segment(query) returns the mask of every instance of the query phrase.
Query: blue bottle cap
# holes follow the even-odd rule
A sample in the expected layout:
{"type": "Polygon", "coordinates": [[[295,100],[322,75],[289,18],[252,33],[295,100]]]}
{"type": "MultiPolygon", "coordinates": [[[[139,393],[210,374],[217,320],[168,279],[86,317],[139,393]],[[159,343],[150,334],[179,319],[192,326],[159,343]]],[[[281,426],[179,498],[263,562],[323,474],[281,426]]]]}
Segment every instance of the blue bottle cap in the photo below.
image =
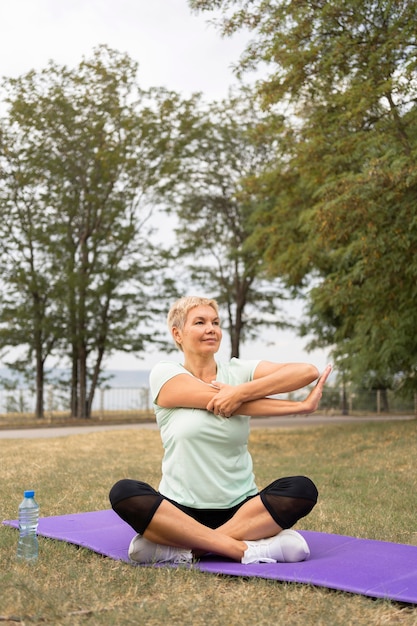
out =
{"type": "Polygon", "coordinates": [[[27,498],[33,498],[35,493],[34,490],[27,490],[25,491],[24,492],[24,497],[27,498]]]}

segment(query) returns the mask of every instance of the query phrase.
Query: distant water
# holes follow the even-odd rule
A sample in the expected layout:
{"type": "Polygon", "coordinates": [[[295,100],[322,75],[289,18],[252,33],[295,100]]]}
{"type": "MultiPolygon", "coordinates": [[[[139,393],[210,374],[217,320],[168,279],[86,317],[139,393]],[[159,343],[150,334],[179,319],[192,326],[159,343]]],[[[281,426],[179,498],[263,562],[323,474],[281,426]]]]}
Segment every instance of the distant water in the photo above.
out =
{"type": "MultiPolygon", "coordinates": [[[[148,387],[149,383],[149,376],[150,370],[130,370],[111,369],[103,371],[103,373],[108,379],[103,386],[114,388],[139,388],[148,387]]],[[[0,388],[2,379],[11,380],[17,380],[21,378],[6,368],[0,368],[0,388]]],[[[57,370],[57,374],[63,374],[66,370],[57,370]]]]}
{"type": "Polygon", "coordinates": [[[117,370],[111,369],[104,372],[106,376],[110,376],[106,385],[116,388],[145,387],[149,386],[149,376],[150,370],[117,370]]]}

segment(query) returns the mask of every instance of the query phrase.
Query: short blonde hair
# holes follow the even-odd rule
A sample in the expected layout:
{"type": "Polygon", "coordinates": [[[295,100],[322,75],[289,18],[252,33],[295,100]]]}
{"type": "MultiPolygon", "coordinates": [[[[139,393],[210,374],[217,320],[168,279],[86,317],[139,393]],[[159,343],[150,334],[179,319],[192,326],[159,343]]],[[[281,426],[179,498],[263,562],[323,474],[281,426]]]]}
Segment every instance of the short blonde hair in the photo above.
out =
{"type": "MultiPolygon", "coordinates": [[[[217,317],[219,314],[218,305],[216,300],[204,297],[194,296],[185,296],[174,302],[169,311],[167,319],[168,327],[171,333],[174,327],[182,330],[184,326],[188,314],[190,310],[198,306],[210,306],[215,310],[217,317]]],[[[178,348],[182,351],[182,346],[174,339],[175,342],[178,348]]]]}

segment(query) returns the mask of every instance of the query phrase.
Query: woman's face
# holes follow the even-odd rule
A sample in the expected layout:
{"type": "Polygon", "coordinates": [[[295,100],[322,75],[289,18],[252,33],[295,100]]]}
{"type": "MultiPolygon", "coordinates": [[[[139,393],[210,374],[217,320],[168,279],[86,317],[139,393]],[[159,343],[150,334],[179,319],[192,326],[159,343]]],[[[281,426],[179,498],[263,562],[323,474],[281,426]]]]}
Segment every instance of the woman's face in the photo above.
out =
{"type": "Polygon", "coordinates": [[[183,329],[173,328],[174,337],[182,346],[184,353],[205,354],[215,354],[219,349],[222,337],[222,332],[220,326],[220,321],[215,310],[209,305],[199,305],[191,309],[188,313],[183,329]]]}

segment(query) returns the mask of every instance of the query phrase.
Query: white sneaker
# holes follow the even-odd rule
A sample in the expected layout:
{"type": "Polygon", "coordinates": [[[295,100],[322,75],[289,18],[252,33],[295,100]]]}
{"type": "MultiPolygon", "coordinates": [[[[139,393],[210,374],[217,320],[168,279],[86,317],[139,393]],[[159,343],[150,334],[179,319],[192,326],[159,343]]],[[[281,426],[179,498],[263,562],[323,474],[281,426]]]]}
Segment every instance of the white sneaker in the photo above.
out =
{"type": "Polygon", "coordinates": [[[173,563],[177,564],[184,563],[190,563],[192,560],[192,552],[183,548],[168,546],[157,544],[148,540],[138,533],[131,541],[129,546],[128,553],[130,559],[135,562],[143,564],[156,563],[173,563]]]}
{"type": "Polygon", "coordinates": [[[310,551],[307,543],[303,537],[296,531],[289,529],[285,529],[275,536],[270,538],[254,541],[245,541],[248,547],[243,556],[241,562],[245,564],[263,562],[271,563],[274,562],[299,562],[307,559],[310,555],[310,551]]]}

